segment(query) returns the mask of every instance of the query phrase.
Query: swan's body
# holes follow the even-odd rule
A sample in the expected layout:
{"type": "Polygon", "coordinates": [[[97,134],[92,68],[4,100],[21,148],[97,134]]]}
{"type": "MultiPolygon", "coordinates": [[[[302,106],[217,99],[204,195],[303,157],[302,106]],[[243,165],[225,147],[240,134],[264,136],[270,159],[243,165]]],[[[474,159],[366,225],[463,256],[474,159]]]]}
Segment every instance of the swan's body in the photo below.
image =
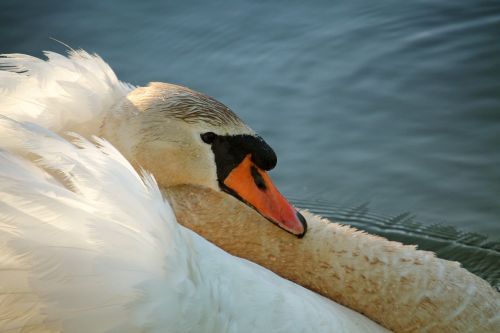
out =
{"type": "MultiPolygon", "coordinates": [[[[147,87],[135,89],[117,80],[113,72],[100,58],[78,51],[67,58],[49,52],[49,62],[22,55],[12,55],[0,61],[0,65],[9,66],[24,73],[0,72],[0,82],[4,87],[0,113],[17,120],[34,122],[62,134],[67,130],[75,131],[87,137],[94,133],[107,139],[137,168],[143,167],[152,172],[172,204],[179,221],[230,252],[261,264],[283,276],[353,308],[396,332],[496,332],[500,322],[498,294],[485,282],[453,263],[435,258],[432,254],[324,221],[308,214],[309,231],[301,241],[277,228],[261,216],[275,216],[257,212],[241,202],[245,201],[258,208],[259,200],[239,188],[233,173],[224,174],[226,181],[222,182],[216,154],[219,150],[202,142],[198,134],[213,130],[219,139],[237,136],[251,137],[256,134],[221,104],[186,88],[165,84],[151,84],[147,87]],[[236,188],[237,195],[227,195],[225,185],[236,188]]],[[[295,234],[304,234],[296,220],[290,225],[277,220],[281,227],[295,234]]],[[[269,188],[266,174],[261,172],[261,181],[269,188]]],[[[255,160],[240,159],[242,166],[255,160]]],[[[289,211],[286,215],[290,221],[294,218],[289,211]]],[[[257,166],[266,165],[266,161],[260,161],[257,166]]],[[[267,155],[265,145],[262,154],[267,155]]]]}
{"type": "Polygon", "coordinates": [[[178,225],[168,204],[164,202],[155,181],[147,175],[142,180],[122,155],[106,142],[100,141],[98,147],[84,140],[76,140],[77,147],[48,131],[32,125],[23,125],[4,118],[0,120],[0,138],[3,148],[0,152],[0,271],[0,332],[282,332],[386,332],[386,330],[359,314],[282,278],[254,264],[227,254],[190,230],[178,225]],[[21,156],[37,156],[36,164],[21,156]]]}

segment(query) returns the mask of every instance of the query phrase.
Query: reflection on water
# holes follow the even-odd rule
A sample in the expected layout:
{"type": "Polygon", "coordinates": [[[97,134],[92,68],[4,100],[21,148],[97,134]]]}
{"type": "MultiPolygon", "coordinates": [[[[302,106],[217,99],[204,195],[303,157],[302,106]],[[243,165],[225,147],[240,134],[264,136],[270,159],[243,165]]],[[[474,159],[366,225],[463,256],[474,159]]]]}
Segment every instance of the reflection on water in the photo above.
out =
{"type": "MultiPolygon", "coordinates": [[[[311,202],[321,200],[343,207],[369,202],[374,209],[391,214],[404,211],[416,212],[422,222],[438,221],[467,231],[488,234],[493,241],[500,241],[500,2],[487,0],[469,1],[314,1],[208,1],[202,2],[154,0],[148,1],[31,1],[3,0],[0,4],[0,51],[39,54],[41,49],[64,51],[51,37],[99,54],[115,69],[122,80],[141,85],[154,80],[182,84],[207,93],[227,104],[263,136],[278,153],[279,163],[272,176],[285,194],[311,202]]],[[[459,260],[472,270],[498,281],[498,247],[486,248],[480,237],[449,231],[445,228],[416,226],[407,221],[402,225],[368,216],[353,220],[339,210],[331,217],[394,239],[419,243],[421,247],[438,251],[439,255],[459,260]]]]}

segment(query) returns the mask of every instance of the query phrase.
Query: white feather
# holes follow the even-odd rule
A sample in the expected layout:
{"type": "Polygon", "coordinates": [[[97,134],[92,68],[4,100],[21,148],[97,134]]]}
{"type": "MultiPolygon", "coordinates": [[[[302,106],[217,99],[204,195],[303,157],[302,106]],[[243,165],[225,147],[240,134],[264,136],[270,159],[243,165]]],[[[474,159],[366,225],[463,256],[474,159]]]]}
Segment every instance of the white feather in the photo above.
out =
{"type": "Polygon", "coordinates": [[[48,57],[46,61],[32,56],[21,54],[6,54],[0,56],[0,82],[0,109],[2,114],[18,121],[30,121],[57,132],[66,131],[76,131],[85,136],[96,133],[107,111],[111,109],[114,104],[128,94],[134,87],[118,80],[112,69],[98,55],[91,55],[81,49],[77,51],[71,50],[68,57],[52,52],[43,52],[48,57]]]}

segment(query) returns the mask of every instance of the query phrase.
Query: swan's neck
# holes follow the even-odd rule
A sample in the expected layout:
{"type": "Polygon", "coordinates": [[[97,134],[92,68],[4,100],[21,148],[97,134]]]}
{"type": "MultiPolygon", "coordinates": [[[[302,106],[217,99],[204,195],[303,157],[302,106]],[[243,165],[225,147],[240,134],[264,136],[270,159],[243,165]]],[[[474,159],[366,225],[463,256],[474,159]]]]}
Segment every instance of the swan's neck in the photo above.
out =
{"type": "Polygon", "coordinates": [[[307,213],[309,231],[303,239],[298,239],[273,225],[254,211],[230,196],[207,189],[190,186],[176,186],[164,190],[172,205],[180,222],[230,253],[250,260],[266,267],[282,276],[360,312],[396,332],[460,332],[471,326],[483,332],[493,331],[499,322],[499,295],[487,282],[461,268],[458,263],[438,259],[431,252],[419,251],[412,246],[407,246],[336,224],[307,213]]]}

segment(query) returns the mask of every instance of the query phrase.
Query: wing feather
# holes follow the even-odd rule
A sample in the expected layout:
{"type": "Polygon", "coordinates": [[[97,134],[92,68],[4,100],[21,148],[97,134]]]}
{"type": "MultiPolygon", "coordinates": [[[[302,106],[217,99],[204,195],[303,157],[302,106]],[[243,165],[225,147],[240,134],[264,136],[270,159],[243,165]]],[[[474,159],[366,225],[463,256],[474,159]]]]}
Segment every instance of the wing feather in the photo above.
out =
{"type": "Polygon", "coordinates": [[[19,123],[3,117],[0,122],[0,248],[0,332],[56,332],[60,331],[79,332],[122,332],[137,331],[148,319],[135,316],[143,298],[148,298],[150,304],[158,296],[150,293],[140,286],[165,276],[166,254],[180,246],[176,241],[179,230],[170,207],[162,198],[154,179],[148,175],[141,178],[122,156],[107,142],[98,139],[98,146],[78,136],[74,144],[45,129],[32,124],[19,123]]]}
{"type": "Polygon", "coordinates": [[[82,50],[71,50],[67,57],[53,52],[43,52],[48,60],[43,60],[32,56],[21,54],[5,54],[0,56],[0,109],[3,115],[19,121],[30,121],[57,132],[76,130],[83,135],[88,136],[97,132],[105,114],[111,109],[113,105],[126,96],[134,87],[129,84],[119,81],[113,71],[99,56],[90,54],[82,50]]]}

